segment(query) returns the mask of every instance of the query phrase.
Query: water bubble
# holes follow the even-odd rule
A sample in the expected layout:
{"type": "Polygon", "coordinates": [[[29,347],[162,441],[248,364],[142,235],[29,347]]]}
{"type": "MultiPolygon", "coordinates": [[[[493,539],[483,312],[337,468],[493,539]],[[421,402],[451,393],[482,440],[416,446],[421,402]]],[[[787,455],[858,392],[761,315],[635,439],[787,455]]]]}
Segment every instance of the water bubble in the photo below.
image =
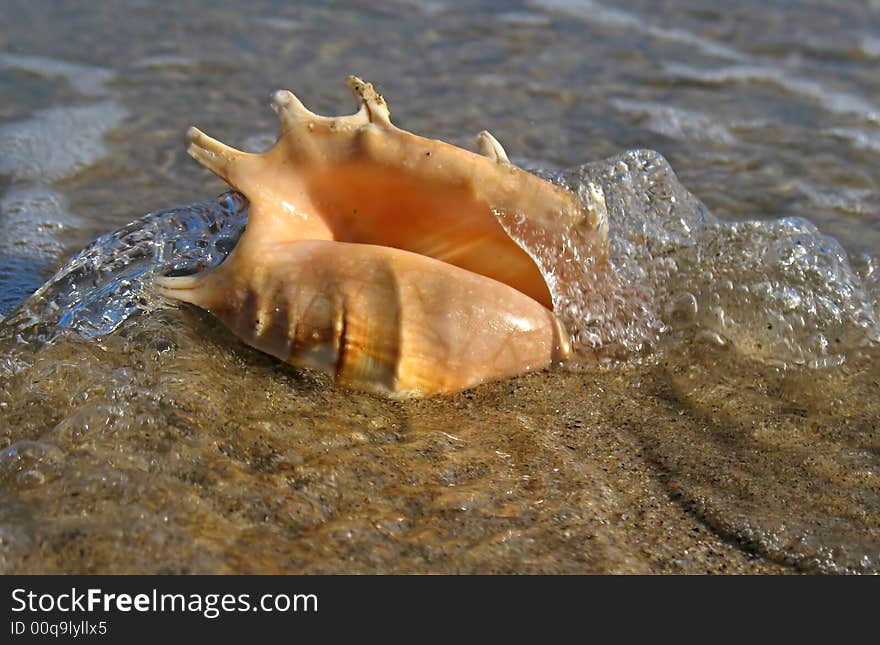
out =
{"type": "Polygon", "coordinates": [[[723,336],[716,332],[707,329],[703,329],[698,332],[695,338],[696,340],[706,342],[721,347],[725,346],[727,344],[727,340],[723,336]]]}
{"type": "Polygon", "coordinates": [[[697,298],[691,293],[686,291],[675,295],[672,305],[671,316],[674,320],[683,323],[690,323],[694,321],[699,310],[697,298]]]}
{"type": "Polygon", "coordinates": [[[19,488],[30,488],[42,485],[60,476],[64,461],[64,455],[58,447],[50,444],[33,441],[18,441],[0,452],[0,482],[12,485],[19,488]]]}
{"type": "MultiPolygon", "coordinates": [[[[99,405],[83,405],[58,423],[44,438],[50,438],[61,445],[78,443],[87,438],[95,439],[94,435],[103,433],[120,423],[124,415],[115,406],[99,405]]],[[[124,382],[124,374],[119,374],[117,382],[124,382]]]]}

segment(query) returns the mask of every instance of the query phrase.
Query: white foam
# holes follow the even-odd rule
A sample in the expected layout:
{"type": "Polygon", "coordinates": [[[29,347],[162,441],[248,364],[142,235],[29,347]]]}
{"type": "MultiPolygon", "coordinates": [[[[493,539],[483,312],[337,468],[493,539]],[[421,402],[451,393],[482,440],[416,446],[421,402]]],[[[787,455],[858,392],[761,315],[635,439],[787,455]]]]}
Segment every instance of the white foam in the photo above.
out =
{"type": "Polygon", "coordinates": [[[108,69],[42,57],[7,53],[0,53],[0,68],[17,70],[37,75],[47,79],[63,78],[67,82],[78,92],[87,96],[104,96],[108,94],[107,84],[114,79],[114,73],[108,69]]]}
{"type": "Polygon", "coordinates": [[[847,254],[838,241],[820,232],[813,224],[799,218],[764,221],[720,222],[680,184],[666,161],[656,152],[641,150],[553,174],[552,178],[576,190],[587,205],[585,186],[600,193],[611,225],[611,272],[595,271],[590,259],[591,240],[575,228],[550,237],[510,225],[503,219],[498,219],[535,259],[552,293],[554,306],[570,331],[574,349],[587,358],[591,350],[599,356],[614,356],[619,349],[628,357],[656,345],[663,333],[690,330],[696,337],[722,343],[758,361],[776,365],[834,365],[844,361],[851,352],[880,337],[880,323],[871,294],[849,264],[847,254]]]}
{"type": "Polygon", "coordinates": [[[473,76],[473,82],[476,84],[483,87],[492,88],[501,88],[509,86],[514,81],[505,75],[494,73],[484,73],[473,76]]]}
{"type": "Polygon", "coordinates": [[[795,189],[803,195],[815,206],[824,209],[832,209],[852,214],[871,216],[875,213],[872,204],[880,203],[880,192],[872,189],[845,187],[832,187],[814,182],[795,180],[792,185],[795,189]]]}
{"type": "MultiPolygon", "coordinates": [[[[832,89],[818,82],[796,77],[790,70],[781,68],[741,51],[718,42],[681,29],[662,27],[648,23],[636,14],[614,8],[610,8],[592,0],[530,0],[530,5],[576,17],[586,22],[598,23],[613,27],[633,30],[657,38],[690,46],[708,55],[737,62],[742,64],[711,70],[695,68],[685,64],[667,63],[667,73],[708,83],[720,83],[742,81],[760,81],[771,82],[787,90],[814,100],[830,112],[847,115],[854,114],[873,122],[880,122],[880,107],[857,95],[832,89]]],[[[869,55],[880,55],[880,42],[872,37],[865,37],[861,43],[863,51],[869,55]]]]}
{"type": "Polygon", "coordinates": [[[565,14],[592,23],[598,23],[613,27],[633,30],[661,39],[693,47],[706,54],[719,58],[733,60],[745,60],[749,58],[747,54],[711,39],[706,38],[681,29],[661,27],[647,22],[637,15],[623,10],[607,7],[592,0],[530,0],[528,4],[543,9],[565,14]]]}
{"type": "Polygon", "coordinates": [[[864,130],[856,128],[833,128],[822,131],[823,133],[848,142],[856,149],[880,153],[880,135],[868,132],[864,130]]]}
{"type": "Polygon", "coordinates": [[[548,26],[551,22],[550,18],[544,15],[538,13],[526,11],[509,11],[499,15],[498,18],[502,21],[513,26],[530,27],[541,27],[548,26]]]}
{"type": "Polygon", "coordinates": [[[812,99],[829,112],[844,115],[856,115],[872,122],[880,122],[880,107],[860,96],[831,89],[820,83],[796,77],[786,70],[774,66],[758,65],[740,65],[709,69],[698,68],[678,63],[666,63],[664,67],[668,74],[682,78],[709,84],[721,84],[733,82],[750,82],[754,81],[771,83],[796,94],[812,99]]]}
{"type": "Polygon", "coordinates": [[[55,258],[64,248],[64,235],[67,230],[80,224],[82,220],[69,210],[65,197],[60,193],[44,185],[31,185],[23,187],[13,187],[0,197],[0,230],[4,231],[4,235],[0,238],[0,255],[6,255],[42,259],[49,257],[55,258]]]}
{"type": "MultiPolygon", "coordinates": [[[[126,114],[122,106],[114,100],[106,99],[92,105],[52,108],[36,112],[29,119],[0,125],[0,175],[11,181],[11,186],[0,197],[0,296],[0,313],[4,313],[19,303],[40,284],[67,247],[71,230],[81,227],[81,219],[69,210],[65,197],[47,184],[73,176],[107,154],[102,135],[121,123],[126,114]]],[[[107,85],[115,76],[110,70],[47,58],[0,53],[0,68],[22,71],[50,80],[61,78],[80,94],[93,98],[105,97],[109,92],[107,85]]]]}
{"type": "Polygon", "coordinates": [[[448,3],[442,0],[404,0],[402,4],[414,6],[427,15],[436,15],[446,10],[448,6],[448,3]]]}
{"type": "Polygon", "coordinates": [[[190,70],[198,68],[202,63],[198,60],[188,57],[173,55],[159,55],[141,58],[132,65],[137,69],[168,69],[172,68],[177,69],[190,70]]]}
{"type": "Polygon", "coordinates": [[[737,141],[735,136],[724,126],[717,122],[707,115],[697,112],[662,104],[622,99],[613,99],[610,104],[617,109],[632,114],[647,116],[645,127],[654,132],[677,140],[706,141],[725,144],[733,144],[737,141]]]}
{"type": "Polygon", "coordinates": [[[866,55],[873,58],[880,58],[880,37],[870,36],[864,36],[860,44],[860,50],[866,55]]]}
{"type": "Polygon", "coordinates": [[[30,181],[53,182],[72,176],[107,154],[107,150],[102,140],[103,135],[118,125],[126,115],[124,108],[115,101],[105,101],[93,105],[78,107],[52,108],[35,113],[32,118],[23,121],[6,123],[0,126],[0,174],[9,176],[13,181],[30,181]]]}
{"type": "Polygon", "coordinates": [[[260,18],[259,21],[260,23],[275,30],[287,32],[294,31],[301,29],[303,25],[300,21],[278,17],[260,18]]]}

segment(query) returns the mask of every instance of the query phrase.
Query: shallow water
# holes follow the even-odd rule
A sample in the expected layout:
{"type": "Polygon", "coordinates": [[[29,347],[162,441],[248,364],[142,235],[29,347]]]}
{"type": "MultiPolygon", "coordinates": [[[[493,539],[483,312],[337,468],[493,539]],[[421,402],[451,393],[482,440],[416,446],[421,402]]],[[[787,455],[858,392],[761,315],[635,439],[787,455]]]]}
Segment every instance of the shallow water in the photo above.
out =
{"type": "Polygon", "coordinates": [[[378,82],[400,127],[467,146],[474,133],[489,127],[517,161],[589,196],[589,185],[601,190],[611,227],[617,280],[587,300],[573,287],[595,278],[552,261],[576,247],[576,239],[530,250],[556,282],[555,301],[584,351],[602,359],[583,367],[531,375],[441,399],[400,402],[334,389],[324,377],[285,366],[243,345],[206,313],[156,301],[148,287],[150,272],[219,261],[244,222],[236,200],[154,215],[100,241],[0,326],[0,565],[6,572],[103,571],[525,571],[529,572],[876,571],[880,568],[878,302],[880,82],[876,76],[880,7],[871,3],[742,3],[718,12],[711,3],[546,1],[506,3],[342,3],[292,7],[281,3],[151,5],[143,2],[68,5],[49,13],[25,3],[2,2],[9,21],[0,26],[0,314],[8,314],[80,247],[148,212],[207,199],[226,190],[183,153],[182,132],[192,123],[234,145],[262,148],[275,128],[265,97],[275,87],[289,87],[319,113],[351,112],[342,79],[349,72],[378,82]]]}

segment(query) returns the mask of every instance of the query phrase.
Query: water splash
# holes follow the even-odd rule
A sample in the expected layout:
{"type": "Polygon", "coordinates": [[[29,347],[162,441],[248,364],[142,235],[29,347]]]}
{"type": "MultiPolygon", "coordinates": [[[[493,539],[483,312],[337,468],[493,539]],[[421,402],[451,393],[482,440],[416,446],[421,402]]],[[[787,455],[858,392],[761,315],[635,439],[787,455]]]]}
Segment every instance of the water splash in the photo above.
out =
{"type": "Polygon", "coordinates": [[[603,359],[629,357],[653,350],[665,333],[689,333],[696,339],[727,345],[760,362],[778,366],[803,365],[823,367],[842,363],[849,353],[880,340],[880,326],[875,305],[876,295],[851,266],[846,252],[836,240],[823,234],[808,220],[797,218],[729,223],[720,222],[678,180],[667,161],[657,152],[636,149],[612,158],[544,176],[579,193],[587,207],[604,210],[610,223],[611,271],[597,270],[590,258],[592,239],[584,233],[573,231],[549,243],[517,229],[516,223],[501,222],[535,259],[547,279],[557,312],[563,318],[581,355],[603,359]]]}
{"type": "Polygon", "coordinates": [[[220,263],[234,246],[243,231],[247,218],[247,200],[238,192],[228,192],[212,200],[151,213],[122,228],[100,237],[69,261],[7,320],[6,330],[20,334],[27,329],[27,337],[46,342],[61,330],[69,329],[87,338],[94,338],[111,333],[130,317],[150,312],[157,304],[147,285],[154,274],[186,274],[213,267],[220,263]]]}
{"type": "Polygon", "coordinates": [[[0,52],[0,69],[11,69],[33,74],[48,80],[60,78],[66,81],[77,91],[86,96],[101,97],[110,93],[108,86],[115,76],[114,72],[109,69],[80,64],[58,59],[37,56],[17,54],[8,52],[0,52]]]}

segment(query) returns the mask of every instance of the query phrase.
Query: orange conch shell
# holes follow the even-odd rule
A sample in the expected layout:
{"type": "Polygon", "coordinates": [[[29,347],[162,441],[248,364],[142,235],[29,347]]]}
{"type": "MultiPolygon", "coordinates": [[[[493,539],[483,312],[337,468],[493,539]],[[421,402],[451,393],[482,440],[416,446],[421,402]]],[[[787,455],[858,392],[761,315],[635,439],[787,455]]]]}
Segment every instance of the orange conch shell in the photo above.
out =
{"type": "Polygon", "coordinates": [[[313,115],[291,92],[277,91],[271,99],[282,125],[277,144],[265,154],[248,154],[231,148],[193,128],[187,133],[189,154],[246,195],[251,202],[248,226],[235,250],[218,269],[191,277],[158,279],[164,294],[196,304],[213,312],[249,344],[293,364],[324,369],[344,385],[400,396],[453,392],[484,382],[544,367],[570,354],[567,334],[553,314],[550,292],[534,260],[507,234],[498,219],[508,216],[529,224],[539,236],[576,228],[595,232],[595,256],[604,256],[607,244],[605,225],[570,192],[512,165],[500,144],[486,131],[477,136],[481,155],[412,134],[392,125],[387,105],[370,84],[349,76],[348,83],[360,101],[359,112],[342,118],[313,115]]]}

